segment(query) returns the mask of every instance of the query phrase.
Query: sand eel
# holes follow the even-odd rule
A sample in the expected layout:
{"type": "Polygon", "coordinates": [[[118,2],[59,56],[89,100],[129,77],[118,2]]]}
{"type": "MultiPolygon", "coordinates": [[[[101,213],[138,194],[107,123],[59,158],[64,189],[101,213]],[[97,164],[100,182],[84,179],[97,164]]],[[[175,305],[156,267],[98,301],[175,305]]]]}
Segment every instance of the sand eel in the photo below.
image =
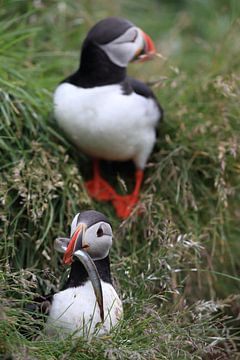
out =
{"type": "Polygon", "coordinates": [[[64,253],[63,263],[71,266],[70,274],[66,283],[62,291],[54,294],[49,302],[48,314],[45,331],[50,335],[56,335],[62,337],[72,334],[77,337],[82,336],[88,338],[94,335],[98,336],[109,333],[114,326],[118,323],[123,314],[122,303],[113,286],[111,276],[110,267],[109,252],[112,245],[112,228],[107,218],[100,212],[89,210],[78,214],[74,217],[71,228],[71,238],[57,238],[55,242],[55,249],[60,252],[64,253]]]}

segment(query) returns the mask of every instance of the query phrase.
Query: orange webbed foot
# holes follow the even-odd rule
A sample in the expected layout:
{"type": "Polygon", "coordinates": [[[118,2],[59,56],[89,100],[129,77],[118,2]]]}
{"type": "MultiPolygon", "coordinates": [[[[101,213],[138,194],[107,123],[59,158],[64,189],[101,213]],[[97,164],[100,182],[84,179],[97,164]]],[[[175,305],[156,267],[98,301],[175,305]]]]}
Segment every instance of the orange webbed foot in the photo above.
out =
{"type": "Polygon", "coordinates": [[[100,170],[99,160],[94,158],[93,163],[93,179],[86,182],[85,183],[89,196],[90,196],[95,199],[101,201],[109,201],[114,199],[117,194],[110,184],[101,177],[100,170]]]}
{"type": "Polygon", "coordinates": [[[136,180],[136,182],[134,190],[132,194],[124,196],[121,196],[116,194],[115,198],[111,201],[116,211],[117,216],[122,219],[125,219],[129,217],[133,210],[139,199],[139,194],[140,188],[143,178],[143,171],[141,170],[137,170],[135,174],[136,180]]]}
{"type": "Polygon", "coordinates": [[[101,201],[108,201],[113,200],[116,195],[116,193],[114,189],[104,180],[101,178],[93,178],[93,179],[86,182],[85,185],[87,189],[89,196],[90,196],[95,199],[101,201]]]}
{"type": "Polygon", "coordinates": [[[129,217],[135,206],[138,202],[138,196],[132,194],[130,195],[123,196],[117,195],[112,202],[113,205],[116,211],[117,216],[122,219],[125,219],[129,217]]]}

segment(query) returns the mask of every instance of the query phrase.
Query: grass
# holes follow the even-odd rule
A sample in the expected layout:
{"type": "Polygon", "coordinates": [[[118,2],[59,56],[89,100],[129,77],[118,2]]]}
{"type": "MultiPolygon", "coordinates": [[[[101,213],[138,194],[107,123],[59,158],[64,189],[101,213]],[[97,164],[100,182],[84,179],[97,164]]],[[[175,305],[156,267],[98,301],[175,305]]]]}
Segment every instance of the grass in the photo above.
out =
{"type": "MultiPolygon", "coordinates": [[[[239,62],[240,8],[238,0],[186,1],[111,1],[53,2],[2,1],[0,9],[0,89],[1,129],[0,146],[2,153],[0,160],[1,176],[0,201],[1,237],[0,250],[1,254],[0,287],[1,296],[0,349],[3,358],[30,359],[237,359],[239,355],[239,244],[239,113],[239,62]],[[158,143],[146,169],[141,201],[145,214],[140,218],[136,211],[126,222],[120,223],[109,204],[96,203],[89,199],[83,185],[86,170],[89,166],[89,159],[78,153],[54,124],[51,95],[58,82],[74,70],[78,62],[80,45],[87,31],[97,20],[110,15],[125,16],[151,34],[158,48],[167,59],[163,61],[159,60],[146,64],[130,65],[129,73],[151,84],[165,111],[165,121],[161,124],[158,143]],[[58,255],[53,252],[53,241],[57,236],[68,234],[72,217],[78,210],[94,208],[105,213],[113,224],[115,239],[112,251],[112,271],[124,303],[124,320],[114,332],[102,339],[93,339],[90,344],[81,339],[77,342],[49,340],[43,333],[33,342],[23,335],[24,330],[39,336],[37,324],[22,308],[37,293],[42,294],[58,288],[66,276],[58,255]]],[[[112,180],[119,184],[126,179],[119,174],[112,180]]]]}

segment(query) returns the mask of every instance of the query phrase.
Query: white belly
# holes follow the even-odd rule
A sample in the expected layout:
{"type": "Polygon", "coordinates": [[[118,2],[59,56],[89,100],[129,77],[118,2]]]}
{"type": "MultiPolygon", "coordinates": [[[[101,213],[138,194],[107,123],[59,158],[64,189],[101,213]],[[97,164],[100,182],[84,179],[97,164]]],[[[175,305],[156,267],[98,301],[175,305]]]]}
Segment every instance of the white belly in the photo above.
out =
{"type": "Polygon", "coordinates": [[[155,127],[159,118],[159,111],[155,103],[152,99],[146,98],[135,93],[128,95],[123,95],[119,85],[111,85],[85,89],[77,87],[68,83],[64,83],[59,85],[54,94],[54,114],[59,125],[65,132],[71,141],[82,151],[89,155],[107,160],[114,160],[123,161],[132,159],[138,167],[143,168],[152,149],[155,141],[155,127]]]}
{"type": "Polygon", "coordinates": [[[99,336],[110,332],[110,331],[118,322],[122,316],[123,313],[122,304],[114,288],[109,284],[101,281],[104,301],[104,324],[101,323],[100,313],[91,282],[89,281],[82,286],[67,289],[55,294],[53,300],[46,326],[46,332],[50,335],[57,335],[61,337],[65,337],[70,334],[74,334],[77,337],[82,336],[86,338],[90,337],[93,335],[99,336]]]}

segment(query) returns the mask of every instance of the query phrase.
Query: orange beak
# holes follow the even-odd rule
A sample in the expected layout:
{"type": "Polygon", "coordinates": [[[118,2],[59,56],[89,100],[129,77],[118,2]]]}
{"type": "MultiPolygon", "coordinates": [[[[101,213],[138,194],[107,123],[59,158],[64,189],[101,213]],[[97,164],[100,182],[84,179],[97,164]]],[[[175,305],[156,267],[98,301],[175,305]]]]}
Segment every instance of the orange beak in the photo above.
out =
{"type": "Polygon", "coordinates": [[[83,237],[86,229],[86,225],[82,223],[80,223],[77,227],[72,237],[64,254],[63,261],[64,264],[69,265],[71,264],[73,260],[72,256],[75,251],[83,248],[83,237]]]}
{"type": "Polygon", "coordinates": [[[136,53],[134,59],[135,60],[142,62],[145,61],[150,60],[153,58],[156,53],[156,49],[152,39],[151,38],[151,37],[141,30],[144,41],[144,47],[139,49],[136,53]]]}
{"type": "Polygon", "coordinates": [[[145,42],[145,50],[146,54],[154,54],[156,53],[156,49],[152,39],[151,39],[149,35],[148,35],[144,32],[142,30],[142,34],[145,42]]]}

